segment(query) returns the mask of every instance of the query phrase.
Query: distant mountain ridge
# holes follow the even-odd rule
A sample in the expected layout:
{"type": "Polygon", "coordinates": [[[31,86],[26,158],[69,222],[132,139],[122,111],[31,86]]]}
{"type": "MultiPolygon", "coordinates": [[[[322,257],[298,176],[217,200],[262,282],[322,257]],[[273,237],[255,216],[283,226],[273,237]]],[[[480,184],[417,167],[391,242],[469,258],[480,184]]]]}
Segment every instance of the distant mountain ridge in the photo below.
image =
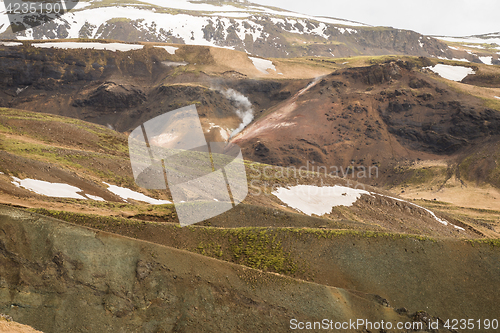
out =
{"type": "Polygon", "coordinates": [[[111,39],[132,42],[145,41],[214,46],[229,48],[264,57],[291,57],[314,56],[339,57],[366,55],[378,55],[397,54],[453,58],[453,50],[448,48],[444,42],[412,31],[383,27],[374,27],[360,23],[346,20],[305,15],[276,8],[238,1],[234,2],[207,1],[193,2],[182,0],[165,2],[157,0],[147,0],[143,2],[131,0],[127,1],[98,2],[94,1],[80,1],[72,11],[48,23],[16,33],[12,32],[7,15],[0,16],[0,39],[62,39],[66,38],[111,39]]]}

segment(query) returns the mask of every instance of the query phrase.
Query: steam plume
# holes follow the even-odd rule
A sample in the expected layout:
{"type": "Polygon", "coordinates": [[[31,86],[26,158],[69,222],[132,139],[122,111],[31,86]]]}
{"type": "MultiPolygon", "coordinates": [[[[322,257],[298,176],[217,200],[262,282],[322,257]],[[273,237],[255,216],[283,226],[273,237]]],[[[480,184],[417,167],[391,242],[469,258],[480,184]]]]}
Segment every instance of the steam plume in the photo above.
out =
{"type": "Polygon", "coordinates": [[[254,116],[253,112],[252,105],[248,98],[234,89],[230,88],[226,90],[219,90],[223,96],[234,103],[237,108],[236,113],[242,121],[237,129],[236,129],[231,133],[230,138],[234,137],[236,135],[240,132],[253,120],[254,116]]]}

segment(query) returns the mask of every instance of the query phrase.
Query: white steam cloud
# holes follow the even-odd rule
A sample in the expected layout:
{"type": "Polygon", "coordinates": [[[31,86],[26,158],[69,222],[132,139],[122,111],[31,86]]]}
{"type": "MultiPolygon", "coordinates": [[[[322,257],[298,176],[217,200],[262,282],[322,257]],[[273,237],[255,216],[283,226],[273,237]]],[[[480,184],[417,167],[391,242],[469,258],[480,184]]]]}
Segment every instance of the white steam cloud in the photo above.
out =
{"type": "Polygon", "coordinates": [[[250,124],[254,117],[252,105],[248,98],[239,92],[230,88],[226,90],[219,90],[223,96],[234,103],[238,109],[237,108],[236,113],[242,121],[237,129],[236,129],[231,133],[230,138],[234,137],[236,135],[242,131],[248,124],[250,124]]]}

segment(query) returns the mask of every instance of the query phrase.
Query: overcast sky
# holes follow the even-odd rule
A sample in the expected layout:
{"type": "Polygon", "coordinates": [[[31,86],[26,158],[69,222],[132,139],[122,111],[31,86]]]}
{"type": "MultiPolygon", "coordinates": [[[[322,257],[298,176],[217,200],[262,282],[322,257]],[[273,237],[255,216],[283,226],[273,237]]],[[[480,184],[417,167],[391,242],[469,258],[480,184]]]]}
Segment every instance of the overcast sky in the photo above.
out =
{"type": "Polygon", "coordinates": [[[463,36],[496,32],[500,32],[500,0],[370,0],[262,0],[250,0],[250,2],[273,6],[306,14],[321,16],[326,16],[351,20],[372,25],[385,26],[413,30],[423,34],[434,35],[463,36]]]}

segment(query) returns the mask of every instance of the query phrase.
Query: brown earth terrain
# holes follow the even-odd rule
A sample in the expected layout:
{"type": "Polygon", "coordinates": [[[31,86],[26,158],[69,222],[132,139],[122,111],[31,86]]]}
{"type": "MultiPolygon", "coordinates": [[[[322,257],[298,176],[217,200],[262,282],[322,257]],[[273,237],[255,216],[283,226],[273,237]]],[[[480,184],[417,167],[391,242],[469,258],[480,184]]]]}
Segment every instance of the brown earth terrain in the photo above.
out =
{"type": "MultiPolygon", "coordinates": [[[[464,231],[442,225],[421,208],[389,198],[391,193],[366,185],[365,189],[375,194],[361,197],[352,207],[335,207],[327,216],[308,216],[284,206],[270,191],[270,184],[282,186],[297,184],[348,185],[349,180],[309,172],[303,176],[286,178],[274,177],[280,168],[246,162],[248,179],[262,192],[258,195],[249,195],[242,205],[195,227],[179,228],[173,205],[150,206],[133,200],[126,202],[108,192],[102,181],[118,183],[159,198],[169,198],[166,193],[136,188],[124,152],[126,137],[107,128],[58,116],[4,109],[2,115],[3,145],[0,181],[3,203],[13,203],[39,213],[91,228],[211,257],[222,265],[226,262],[259,270],[331,287],[339,287],[357,293],[375,294],[374,303],[388,305],[412,319],[423,311],[439,318],[470,315],[480,316],[495,315],[496,307],[492,305],[498,297],[494,292],[499,274],[497,240],[498,234],[481,219],[477,219],[474,210],[463,216],[437,202],[432,202],[432,210],[455,225],[465,227],[464,231]],[[86,193],[93,193],[107,198],[107,202],[45,197],[11,184],[12,177],[28,178],[68,183],[79,187],[86,193]],[[102,162],[108,159],[118,159],[118,165],[125,165],[123,178],[104,171],[111,166],[102,162]],[[48,127],[57,134],[48,138],[41,135],[48,127]],[[96,136],[70,135],[74,129],[96,136]],[[70,146],[58,131],[74,138],[70,146]],[[450,276],[444,280],[434,276],[450,276]],[[85,149],[79,150],[80,143],[85,149]]],[[[10,297],[2,310],[20,321],[47,332],[61,331],[60,325],[68,325],[77,331],[85,329],[85,316],[66,323],[63,317],[73,315],[81,302],[94,305],[92,318],[101,318],[96,297],[82,291],[76,297],[69,292],[73,287],[57,292],[62,297],[51,300],[59,304],[68,304],[68,312],[54,316],[38,306],[36,292],[49,292],[55,277],[48,276],[45,283],[37,282],[45,268],[37,258],[35,272],[26,272],[25,250],[17,249],[2,252],[22,270],[16,281],[9,277],[14,270],[9,268],[0,275],[12,283],[11,287],[29,285],[29,293],[10,297]],[[52,318],[34,322],[32,318],[52,318]]],[[[29,253],[39,256],[41,243],[48,236],[38,231],[19,232],[14,228],[43,218],[4,206],[5,216],[25,216],[22,220],[3,224],[4,235],[12,235],[7,240],[16,244],[33,244],[29,253]],[[18,239],[29,233],[38,239],[30,241],[18,239]]],[[[91,329],[100,325],[121,325],[136,317],[137,305],[114,299],[107,306],[106,296],[102,306],[108,317],[96,320],[91,329]]],[[[240,301],[216,298],[234,315],[232,303],[240,301]]],[[[251,325],[247,332],[268,327],[262,316],[259,329],[251,325]]],[[[275,329],[288,331],[284,318],[275,329]]],[[[76,240],[72,238],[65,251],[73,251],[76,240]]],[[[210,330],[210,324],[185,323],[210,330]]],[[[351,306],[359,312],[366,307],[357,303],[351,306]]],[[[78,272],[84,269],[65,257],[78,272]]],[[[134,269],[126,265],[117,267],[118,271],[134,269]]],[[[221,331],[235,331],[220,323],[221,331]]],[[[49,256],[47,260],[57,265],[59,261],[49,256]]],[[[421,206],[431,207],[429,202],[417,202],[421,206]]],[[[156,253],[169,254],[164,247],[156,253]]],[[[51,220],[50,226],[62,223],[51,220]]],[[[203,317],[209,312],[203,307],[203,317]]],[[[101,278],[109,279],[109,272],[101,278]]],[[[234,290],[234,283],[226,287],[234,290]]]]}
{"type": "MultiPolygon", "coordinates": [[[[5,133],[0,168],[0,187],[3,193],[0,198],[5,203],[17,202],[22,206],[34,208],[40,207],[59,210],[65,205],[59,203],[61,199],[44,196],[15,185],[12,177],[37,179],[54,183],[63,183],[78,187],[83,193],[101,197],[105,202],[90,200],[64,199],[72,204],[65,209],[77,212],[83,210],[107,215],[138,216],[142,219],[152,218],[157,221],[178,222],[172,205],[166,210],[158,209],[153,212],[144,204],[132,204],[108,191],[104,182],[127,187],[157,198],[171,200],[170,195],[164,191],[140,189],[135,183],[127,156],[126,137],[112,130],[96,125],[51,115],[5,109],[0,117],[1,133],[5,133]],[[45,136],[48,131],[51,135],[45,136]]],[[[286,211],[296,217],[285,219],[276,226],[290,227],[332,225],[372,230],[381,230],[433,236],[466,237],[472,238],[484,237],[484,233],[472,223],[466,223],[450,215],[442,216],[451,223],[464,229],[460,230],[450,225],[443,225],[421,207],[410,202],[401,202],[391,197],[390,193],[347,179],[319,173],[289,173],[278,168],[259,164],[246,163],[247,178],[251,186],[244,203],[257,208],[244,222],[238,217],[239,209],[228,211],[229,216],[223,215],[214,218],[213,225],[228,227],[247,226],[267,226],[269,222],[255,217],[265,215],[268,208],[286,211]],[[295,210],[283,207],[281,203],[272,193],[273,186],[285,187],[299,184],[358,187],[370,191],[372,195],[364,195],[350,207],[335,207],[319,225],[317,221],[306,216],[300,217],[295,210]]]]}
{"type": "MultiPolygon", "coordinates": [[[[460,82],[447,81],[425,68],[439,62],[435,59],[400,56],[335,59],[318,58],[272,59],[277,71],[259,72],[243,52],[182,45],[174,55],[151,47],[131,52],[37,49],[26,43],[20,47],[0,47],[0,107],[0,204],[0,252],[0,311],[45,332],[98,331],[126,331],[223,332],[288,331],[290,317],[308,320],[356,318],[415,321],[425,318],[494,318],[498,313],[500,207],[498,203],[500,104],[494,97],[500,95],[495,79],[500,73],[497,66],[466,64],[477,72],[460,82]],[[228,142],[242,147],[249,189],[247,198],[232,210],[191,227],[179,228],[174,204],[155,205],[114,195],[105,183],[121,186],[157,199],[173,200],[168,191],[142,189],[135,183],[130,164],[126,133],[149,119],[182,106],[196,104],[207,141],[222,141],[241,121],[235,110],[242,106],[226,95],[229,87],[249,99],[255,119],[243,131],[228,142]],[[274,189],[296,185],[341,186],[367,190],[350,206],[337,206],[324,216],[307,215],[277,199],[274,189]],[[28,178],[76,186],[88,200],[50,197],[16,185],[16,179],[28,178]],[[171,67],[164,62],[186,62],[186,66],[171,67]],[[305,174],[292,172],[307,165],[305,174]],[[89,200],[96,195],[105,201],[89,200]]],[[[457,66],[464,63],[439,61],[457,66]]]]}
{"type": "MultiPolygon", "coordinates": [[[[301,227],[270,226],[255,228],[223,228],[210,220],[211,227],[178,228],[174,223],[142,222],[120,218],[100,218],[96,216],[50,211],[38,209],[34,211],[80,225],[210,256],[218,259],[274,272],[317,283],[377,294],[387,299],[388,303],[397,308],[406,307],[409,312],[424,309],[443,318],[450,318],[454,315],[484,316],[488,313],[493,317],[498,309],[488,307],[498,296],[491,288],[499,283],[497,275],[499,271],[497,241],[483,240],[455,240],[447,238],[433,238],[377,231],[365,231],[331,226],[316,228],[307,224],[301,227]],[[446,279],[434,279],[433,276],[442,276],[446,279]],[[465,290],[475,290],[473,295],[465,290]],[[408,272],[398,275],[398,271],[408,272]],[[434,298],[433,293],[440,294],[434,298]]],[[[281,211],[268,212],[267,224],[282,221],[284,216],[281,211]]]]}
{"type": "MultiPolygon", "coordinates": [[[[407,310],[390,308],[386,300],[374,295],[316,284],[222,262],[205,256],[95,230],[79,227],[3,206],[1,211],[0,226],[4,232],[0,235],[2,267],[1,309],[9,308],[11,315],[46,332],[76,331],[111,332],[122,330],[130,332],[141,331],[210,332],[289,331],[290,321],[293,317],[299,321],[320,321],[326,318],[336,321],[360,318],[398,322],[437,320],[424,311],[410,315],[407,310]]],[[[362,332],[362,327],[345,331],[362,332]]],[[[439,332],[448,331],[442,328],[439,332]]]]}
{"type": "MultiPolygon", "coordinates": [[[[498,137],[498,118],[495,110],[500,109],[500,102],[493,96],[500,95],[500,89],[494,80],[500,75],[496,66],[469,64],[477,73],[465,78],[462,84],[442,79],[423,67],[435,65],[436,59],[393,57],[337,59],[272,59],[277,69],[266,74],[257,71],[245,53],[208,47],[182,46],[173,55],[161,49],[147,47],[143,50],[124,52],[85,50],[49,50],[33,48],[27,43],[22,47],[4,47],[0,54],[4,78],[0,104],[6,107],[58,114],[98,123],[125,132],[162,113],[191,104],[196,105],[208,139],[221,140],[221,129],[228,133],[239,125],[240,119],[234,112],[237,106],[220,92],[230,87],[249,98],[256,120],[247,129],[231,141],[243,147],[245,158],[270,164],[301,166],[314,162],[316,167],[322,166],[342,168],[362,166],[376,166],[380,172],[377,179],[363,179],[365,183],[394,186],[414,176],[399,170],[411,162],[432,160],[447,163],[449,175],[454,174],[459,180],[493,184],[496,171],[492,163],[494,156],[483,162],[478,158],[466,159],[478,151],[477,146],[495,148],[498,137]],[[481,89],[471,80],[490,82],[490,90],[481,89]],[[173,67],[162,65],[166,61],[187,62],[186,66],[173,67]],[[294,130],[300,120],[301,131],[294,130]],[[481,174],[474,170],[485,169],[481,174]]],[[[457,65],[462,63],[447,61],[457,65]]]]}

